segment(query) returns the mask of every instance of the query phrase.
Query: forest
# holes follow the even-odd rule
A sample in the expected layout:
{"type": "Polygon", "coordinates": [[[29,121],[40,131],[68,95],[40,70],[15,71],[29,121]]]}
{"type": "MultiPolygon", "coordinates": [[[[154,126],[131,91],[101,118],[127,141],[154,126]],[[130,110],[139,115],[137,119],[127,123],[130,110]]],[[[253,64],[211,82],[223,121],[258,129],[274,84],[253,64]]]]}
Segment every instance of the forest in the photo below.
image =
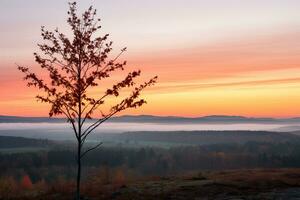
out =
{"type": "MultiPolygon", "coordinates": [[[[102,168],[107,168],[112,171],[116,169],[121,170],[124,176],[130,174],[138,177],[145,176],[163,176],[181,174],[193,171],[206,170],[219,170],[249,168],[292,168],[300,166],[300,143],[296,142],[275,143],[257,142],[248,142],[244,144],[221,144],[190,146],[179,146],[167,148],[153,147],[146,147],[134,148],[118,146],[120,147],[104,147],[91,153],[85,158],[84,167],[86,172],[86,176],[102,168]]],[[[74,152],[69,148],[61,146],[60,149],[56,146],[54,150],[50,148],[48,151],[41,151],[21,153],[4,153],[0,154],[0,165],[1,169],[0,176],[3,178],[11,177],[18,180],[27,174],[33,183],[35,183],[42,180],[48,182],[54,181],[59,178],[69,180],[74,177],[75,169],[75,164],[74,152]]]]}
{"type": "MultiPolygon", "coordinates": [[[[171,177],[183,177],[193,174],[193,180],[207,179],[203,174],[210,173],[219,173],[223,171],[238,170],[233,176],[239,174],[241,170],[245,169],[249,170],[266,169],[271,172],[273,170],[292,169],[300,167],[300,143],[297,135],[286,136],[284,141],[279,133],[277,139],[267,140],[271,136],[277,133],[259,132],[244,132],[240,133],[236,131],[231,132],[209,132],[197,133],[203,136],[195,136],[196,132],[181,132],[186,135],[186,139],[179,142],[182,137],[179,132],[166,132],[158,137],[149,137],[148,133],[126,133],[119,135],[114,135],[114,139],[119,138],[114,143],[107,141],[105,145],[98,149],[89,153],[84,159],[83,168],[83,191],[88,194],[93,194],[90,190],[112,194],[116,190],[133,183],[146,182],[150,180],[167,180],[171,177]],[[226,135],[232,138],[232,134],[236,136],[235,141],[230,143],[226,139],[223,143],[217,142],[226,135]],[[167,143],[165,134],[169,134],[174,138],[167,143]],[[215,138],[216,144],[210,144],[210,137],[215,138]],[[201,145],[200,140],[207,138],[202,142],[208,142],[201,145]],[[259,133],[262,137],[254,137],[259,133]],[[100,191],[99,187],[107,188],[100,191]],[[212,135],[207,137],[208,133],[212,135]]],[[[32,139],[17,137],[1,136],[0,141],[1,145],[0,152],[0,197],[7,199],[17,197],[18,191],[22,191],[22,199],[28,191],[31,199],[33,194],[40,195],[47,192],[47,196],[54,194],[72,195],[76,170],[76,159],[74,155],[74,143],[67,141],[56,141],[41,139],[32,139]]],[[[295,174],[287,171],[286,175],[291,175],[295,174]]]]}

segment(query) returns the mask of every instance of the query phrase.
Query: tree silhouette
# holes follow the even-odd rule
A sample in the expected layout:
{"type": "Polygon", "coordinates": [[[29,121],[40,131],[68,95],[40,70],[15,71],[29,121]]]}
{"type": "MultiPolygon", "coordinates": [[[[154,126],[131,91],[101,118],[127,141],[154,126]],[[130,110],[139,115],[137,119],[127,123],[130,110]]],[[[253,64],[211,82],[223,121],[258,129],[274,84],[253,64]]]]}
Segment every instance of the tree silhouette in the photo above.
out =
{"type": "Polygon", "coordinates": [[[101,124],[119,112],[129,108],[138,108],[147,102],[139,97],[142,90],[149,86],[154,84],[157,80],[156,76],[148,81],[136,86],[136,78],[141,75],[141,70],[132,71],[122,80],[113,84],[111,88],[105,89],[101,96],[96,97],[89,94],[90,89],[94,88],[98,88],[100,82],[112,76],[112,72],[123,70],[127,62],[118,62],[118,58],[126,51],[126,48],[122,49],[120,53],[115,57],[111,59],[109,56],[112,49],[112,41],[107,41],[109,35],[100,36],[96,36],[97,31],[102,28],[99,25],[100,19],[96,18],[96,10],[91,6],[81,15],[77,14],[77,7],[76,2],[69,3],[69,9],[67,22],[72,31],[72,37],[68,37],[57,29],[53,31],[48,31],[42,25],[41,30],[41,35],[44,43],[38,44],[41,53],[34,53],[35,60],[41,68],[47,71],[50,78],[42,78],[41,73],[39,76],[31,72],[28,67],[18,65],[18,69],[25,74],[25,79],[29,87],[36,87],[43,91],[44,95],[37,95],[36,98],[43,103],[49,103],[51,107],[49,114],[50,117],[57,115],[65,115],[72,127],[77,140],[77,179],[76,198],[80,200],[81,162],[82,158],[89,152],[99,147],[102,142],[91,148],[85,149],[83,147],[88,136],[101,124]],[[120,99],[119,102],[112,105],[106,102],[109,97],[116,97],[120,96],[121,89],[130,88],[131,93],[126,97],[120,99]],[[93,113],[99,109],[100,117],[93,113]],[[93,119],[92,123],[86,123],[88,119],[93,119]],[[105,109],[108,105],[110,109],[105,109]]]}

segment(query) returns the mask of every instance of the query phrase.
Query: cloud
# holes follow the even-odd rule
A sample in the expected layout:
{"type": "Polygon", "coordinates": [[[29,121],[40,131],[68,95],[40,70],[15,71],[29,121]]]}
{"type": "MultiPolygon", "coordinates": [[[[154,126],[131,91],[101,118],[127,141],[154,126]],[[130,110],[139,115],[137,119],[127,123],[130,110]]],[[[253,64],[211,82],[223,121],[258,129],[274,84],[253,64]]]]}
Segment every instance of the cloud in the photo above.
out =
{"type": "Polygon", "coordinates": [[[208,83],[195,82],[193,83],[183,83],[185,82],[180,83],[168,82],[160,84],[156,87],[151,90],[160,91],[175,92],[182,91],[204,89],[216,88],[237,87],[244,87],[269,86],[273,86],[281,84],[290,84],[299,83],[300,85],[300,77],[297,77],[293,78],[274,79],[260,80],[240,81],[235,81],[208,83]]]}

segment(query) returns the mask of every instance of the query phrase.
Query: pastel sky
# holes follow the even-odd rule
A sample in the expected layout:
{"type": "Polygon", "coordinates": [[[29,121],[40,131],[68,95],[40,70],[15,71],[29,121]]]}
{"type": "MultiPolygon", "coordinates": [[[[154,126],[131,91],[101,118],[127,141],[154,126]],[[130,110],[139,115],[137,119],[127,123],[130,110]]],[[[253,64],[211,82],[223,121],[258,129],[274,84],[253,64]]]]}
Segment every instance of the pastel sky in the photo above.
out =
{"type": "MultiPolygon", "coordinates": [[[[143,114],[189,116],[199,116],[217,114],[262,117],[287,117],[300,116],[300,0],[294,0],[154,0],[79,0],[78,4],[81,11],[92,5],[98,10],[98,15],[102,20],[102,33],[110,33],[110,39],[114,41],[115,52],[126,46],[128,50],[122,59],[126,59],[131,69],[140,68],[145,78],[159,75],[159,84],[143,93],[149,104],[138,110],[131,110],[121,114],[143,114]]],[[[21,74],[17,71],[15,63],[31,66],[34,70],[39,68],[34,64],[33,54],[37,49],[36,44],[40,41],[40,26],[44,25],[50,30],[58,27],[62,32],[70,33],[66,23],[68,5],[66,0],[0,0],[0,115],[46,116],[49,106],[37,103],[34,98],[37,90],[26,87],[21,74]]]]}

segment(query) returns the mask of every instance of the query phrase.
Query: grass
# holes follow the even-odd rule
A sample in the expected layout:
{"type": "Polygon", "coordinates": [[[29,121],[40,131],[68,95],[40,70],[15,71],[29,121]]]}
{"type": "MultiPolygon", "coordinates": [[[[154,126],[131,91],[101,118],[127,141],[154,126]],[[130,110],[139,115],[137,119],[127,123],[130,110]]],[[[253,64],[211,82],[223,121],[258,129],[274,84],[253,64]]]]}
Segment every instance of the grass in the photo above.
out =
{"type": "MultiPolygon", "coordinates": [[[[162,177],[150,177],[134,180],[117,179],[115,182],[105,183],[100,179],[96,177],[93,178],[83,184],[83,193],[91,199],[98,200],[106,200],[110,199],[123,200],[137,199],[144,200],[150,200],[171,199],[175,200],[196,199],[214,199],[216,200],[227,199],[295,199],[300,198],[300,169],[256,169],[248,170],[229,170],[225,171],[192,173],[180,176],[162,177]]],[[[42,199],[48,200],[53,199],[59,200],[72,199],[73,194],[74,184],[69,182],[59,182],[52,186],[48,186],[48,190],[36,192],[36,189],[22,193],[26,195],[14,199],[29,199],[33,200],[42,199]]]]}
{"type": "Polygon", "coordinates": [[[264,195],[266,197],[274,195],[282,195],[286,189],[298,188],[298,196],[300,199],[300,169],[257,169],[255,170],[236,170],[216,172],[206,172],[199,174],[189,175],[182,177],[172,177],[168,179],[161,180],[136,184],[128,187],[127,191],[123,189],[124,190],[123,195],[120,195],[117,199],[123,200],[140,198],[138,199],[174,199],[178,200],[185,199],[202,199],[200,198],[209,199],[237,198],[248,199],[264,199],[264,195]],[[282,193],[274,193],[275,190],[282,191],[282,193]],[[143,194],[145,194],[143,198],[138,197],[143,194]],[[135,190],[129,188],[138,188],[135,190]],[[131,191],[136,191],[135,194],[131,191]]]}

